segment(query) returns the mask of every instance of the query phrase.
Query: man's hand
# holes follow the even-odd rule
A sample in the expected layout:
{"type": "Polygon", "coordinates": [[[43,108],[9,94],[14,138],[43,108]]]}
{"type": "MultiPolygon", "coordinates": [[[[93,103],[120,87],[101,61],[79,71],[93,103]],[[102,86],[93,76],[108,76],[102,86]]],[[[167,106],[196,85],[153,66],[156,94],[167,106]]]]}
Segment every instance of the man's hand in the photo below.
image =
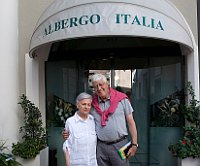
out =
{"type": "Polygon", "coordinates": [[[137,150],[137,147],[136,146],[132,146],[129,150],[127,154],[128,159],[130,160],[131,157],[134,156],[137,150]]]}
{"type": "Polygon", "coordinates": [[[62,133],[63,139],[66,140],[69,138],[69,131],[68,133],[64,127],[64,129],[62,133]]]}

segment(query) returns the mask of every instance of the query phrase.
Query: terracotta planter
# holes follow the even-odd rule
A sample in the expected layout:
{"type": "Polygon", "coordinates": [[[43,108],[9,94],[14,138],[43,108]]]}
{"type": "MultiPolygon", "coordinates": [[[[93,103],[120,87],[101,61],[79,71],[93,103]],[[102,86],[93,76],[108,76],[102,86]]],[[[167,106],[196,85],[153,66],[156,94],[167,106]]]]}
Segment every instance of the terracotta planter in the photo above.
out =
{"type": "Polygon", "coordinates": [[[190,158],[180,159],[179,158],[179,162],[178,166],[200,166],[200,158],[194,158],[188,157],[190,158]]]}

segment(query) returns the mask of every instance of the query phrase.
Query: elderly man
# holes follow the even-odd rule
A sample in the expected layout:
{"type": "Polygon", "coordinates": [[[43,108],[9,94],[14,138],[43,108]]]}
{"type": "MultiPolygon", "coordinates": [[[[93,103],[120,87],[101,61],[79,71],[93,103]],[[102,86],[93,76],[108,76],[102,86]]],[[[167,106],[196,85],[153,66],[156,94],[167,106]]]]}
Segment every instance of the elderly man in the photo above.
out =
{"type": "MultiPolygon", "coordinates": [[[[90,113],[93,115],[95,123],[97,138],[98,138],[97,147],[97,162],[99,166],[129,166],[129,159],[134,156],[137,150],[138,145],[137,140],[137,131],[135,122],[132,115],[133,109],[127,96],[123,93],[117,91],[111,88],[105,76],[101,74],[95,74],[91,76],[91,80],[95,93],[92,103],[92,108],[90,113]],[[128,143],[128,138],[127,140],[128,133],[126,125],[126,121],[127,122],[131,138],[131,146],[127,154],[127,159],[124,160],[120,158],[118,151],[121,147],[128,143]]],[[[64,138],[66,138],[66,134],[64,134],[64,138]]]]}

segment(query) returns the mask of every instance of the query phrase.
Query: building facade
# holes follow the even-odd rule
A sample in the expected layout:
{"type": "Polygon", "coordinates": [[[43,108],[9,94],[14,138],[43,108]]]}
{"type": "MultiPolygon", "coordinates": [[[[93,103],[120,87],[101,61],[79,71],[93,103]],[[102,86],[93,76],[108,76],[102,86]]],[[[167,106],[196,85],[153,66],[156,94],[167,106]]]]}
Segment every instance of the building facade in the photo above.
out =
{"type": "MultiPolygon", "coordinates": [[[[41,109],[44,125],[48,127],[49,134],[48,143],[51,154],[56,151],[58,166],[63,165],[62,142],[61,132],[63,128],[62,122],[56,118],[55,107],[51,105],[58,98],[67,103],[74,103],[77,93],[84,91],[92,91],[89,82],[89,75],[95,72],[104,72],[108,77],[113,88],[120,86],[124,92],[131,92],[131,101],[135,110],[134,115],[138,127],[139,139],[141,146],[135,158],[130,161],[134,164],[152,165],[156,164],[167,165],[177,165],[177,160],[171,156],[166,148],[170,142],[176,140],[179,136],[178,125],[162,124],[157,121],[158,115],[155,105],[167,97],[176,95],[183,90],[186,83],[190,81],[194,87],[197,98],[199,98],[199,77],[197,0],[162,0],[158,1],[152,0],[114,0],[110,1],[102,0],[87,0],[77,1],[51,0],[39,1],[16,0],[8,1],[4,0],[0,8],[1,31],[1,46],[2,58],[0,62],[1,87],[0,126],[0,139],[6,140],[10,148],[12,143],[20,140],[19,128],[22,124],[23,114],[17,103],[21,94],[25,94],[41,109]],[[171,140],[163,142],[166,137],[165,133],[170,133],[171,140]],[[166,131],[168,127],[175,127],[174,131],[166,131]],[[160,134],[164,138],[159,138],[160,134]]],[[[51,164],[57,159],[52,158],[51,164]]]]}

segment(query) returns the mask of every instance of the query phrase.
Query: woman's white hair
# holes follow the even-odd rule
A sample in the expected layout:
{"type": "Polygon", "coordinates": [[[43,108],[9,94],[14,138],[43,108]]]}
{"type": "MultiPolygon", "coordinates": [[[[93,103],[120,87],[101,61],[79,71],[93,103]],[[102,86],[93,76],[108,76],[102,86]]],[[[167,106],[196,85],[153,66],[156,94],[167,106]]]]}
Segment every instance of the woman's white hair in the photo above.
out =
{"type": "Polygon", "coordinates": [[[105,83],[107,82],[107,78],[103,75],[98,73],[95,74],[90,77],[92,83],[96,82],[100,80],[102,80],[104,84],[105,83]]]}
{"type": "Polygon", "coordinates": [[[85,92],[83,92],[79,94],[76,99],[76,103],[77,103],[82,100],[85,99],[91,99],[92,101],[92,96],[89,94],[85,92]]]}

